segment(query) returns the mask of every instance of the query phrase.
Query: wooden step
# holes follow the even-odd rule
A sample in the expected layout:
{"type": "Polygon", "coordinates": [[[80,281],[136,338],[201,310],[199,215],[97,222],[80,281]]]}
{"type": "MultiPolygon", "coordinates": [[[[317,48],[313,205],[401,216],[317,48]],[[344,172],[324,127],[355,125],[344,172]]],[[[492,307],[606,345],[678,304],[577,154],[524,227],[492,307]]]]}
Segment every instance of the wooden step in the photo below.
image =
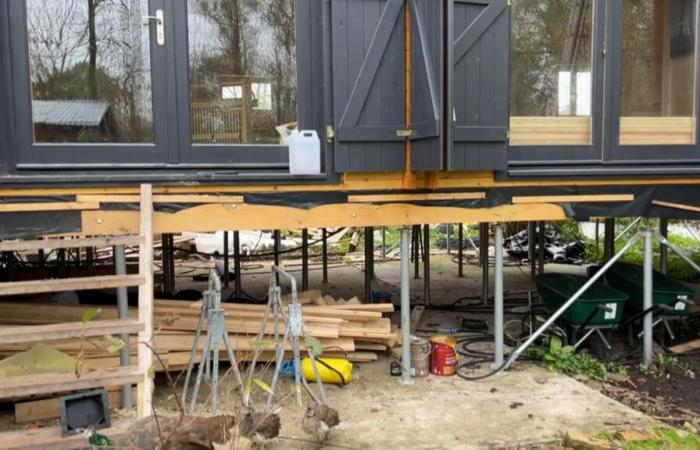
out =
{"type": "MultiPolygon", "coordinates": [[[[0,442],[2,442],[2,448],[6,450],[43,450],[47,449],[56,450],[63,450],[84,449],[89,447],[87,440],[84,436],[79,435],[64,437],[61,434],[61,429],[57,426],[17,431],[0,433],[0,442]]],[[[133,421],[128,420],[113,421],[111,429],[99,430],[99,433],[114,439],[124,435],[133,421]]]]}
{"type": "Polygon", "coordinates": [[[143,380],[143,375],[139,373],[135,366],[92,370],[84,373],[78,378],[74,373],[53,373],[17,376],[0,378],[0,399],[10,399],[36,395],[53,394],[78,390],[95,388],[113,385],[133,384],[143,380]]]}
{"type": "Polygon", "coordinates": [[[37,280],[0,283],[0,295],[16,295],[79,290],[116,288],[118,287],[139,286],[144,284],[144,278],[140,275],[113,275],[109,276],[104,276],[43,280],[37,280]]]}
{"type": "Polygon", "coordinates": [[[0,345],[62,340],[66,339],[99,336],[112,334],[129,333],[134,334],[144,330],[144,324],[136,320],[130,319],[118,320],[96,320],[86,324],[79,322],[60,323],[56,324],[12,327],[4,328],[0,329],[0,345]]]}
{"type": "Polygon", "coordinates": [[[11,251],[42,250],[50,250],[66,248],[106,247],[119,245],[132,246],[140,245],[144,242],[144,238],[137,236],[110,236],[108,237],[80,238],[78,239],[56,239],[16,241],[8,241],[0,242],[0,252],[11,251]]]}

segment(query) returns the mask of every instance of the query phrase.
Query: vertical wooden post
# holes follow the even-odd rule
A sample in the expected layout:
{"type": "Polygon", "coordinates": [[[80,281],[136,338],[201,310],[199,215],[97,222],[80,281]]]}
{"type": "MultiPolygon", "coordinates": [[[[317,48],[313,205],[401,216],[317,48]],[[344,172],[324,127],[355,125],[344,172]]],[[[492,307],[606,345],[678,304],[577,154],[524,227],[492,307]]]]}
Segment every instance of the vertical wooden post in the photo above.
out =
{"type": "Polygon", "coordinates": [[[139,333],[138,354],[138,368],[144,379],[138,386],[138,417],[146,417],[152,414],[153,381],[150,368],[152,364],[153,356],[149,347],[152,343],[154,302],[153,297],[153,204],[151,185],[143,184],[140,190],[140,235],[144,240],[140,247],[139,270],[140,276],[144,278],[143,282],[139,287],[138,309],[139,321],[144,324],[144,330],[139,333]]]}

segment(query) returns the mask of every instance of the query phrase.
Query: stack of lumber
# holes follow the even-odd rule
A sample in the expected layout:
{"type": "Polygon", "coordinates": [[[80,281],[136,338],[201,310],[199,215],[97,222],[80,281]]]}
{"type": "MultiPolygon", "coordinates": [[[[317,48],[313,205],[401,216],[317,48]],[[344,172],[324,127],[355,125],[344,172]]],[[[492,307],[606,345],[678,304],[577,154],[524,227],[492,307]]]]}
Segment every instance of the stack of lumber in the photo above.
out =
{"type": "MultiPolygon", "coordinates": [[[[303,306],[305,332],[319,340],[324,350],[324,356],[346,358],[354,362],[369,362],[377,359],[377,352],[384,351],[396,345],[399,334],[384,315],[393,311],[393,304],[363,304],[357,299],[342,301],[321,295],[319,291],[308,291],[299,296],[303,306]]],[[[154,339],[153,346],[164,363],[172,370],[182,369],[188,363],[202,304],[175,300],[155,300],[154,339]]],[[[34,343],[13,343],[7,338],[3,339],[2,332],[8,335],[17,327],[68,322],[80,322],[86,311],[100,308],[101,312],[95,321],[117,319],[116,306],[80,306],[39,303],[10,303],[0,302],[0,359],[29,349],[34,343]]],[[[268,319],[265,330],[268,336],[261,342],[256,339],[261,327],[266,305],[223,304],[226,314],[226,324],[238,359],[245,362],[257,348],[263,347],[262,361],[272,360],[274,324],[268,319]]],[[[82,352],[86,368],[106,368],[119,366],[119,354],[110,354],[106,349],[110,343],[98,336],[81,339],[68,339],[49,343],[55,348],[74,357],[82,352]]],[[[136,354],[136,335],[132,334],[129,343],[132,354],[136,354]]],[[[137,318],[138,312],[136,308],[130,308],[129,312],[130,318],[137,318]]],[[[206,322],[199,345],[203,346],[206,327],[206,322]]],[[[227,359],[223,351],[220,358],[227,359]]]]}

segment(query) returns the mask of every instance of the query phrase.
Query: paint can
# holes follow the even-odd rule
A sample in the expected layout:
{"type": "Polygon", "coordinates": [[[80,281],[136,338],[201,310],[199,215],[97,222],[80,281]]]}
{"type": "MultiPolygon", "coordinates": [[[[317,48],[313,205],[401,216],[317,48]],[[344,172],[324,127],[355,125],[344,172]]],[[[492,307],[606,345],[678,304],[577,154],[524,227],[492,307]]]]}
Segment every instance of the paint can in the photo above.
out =
{"type": "Polygon", "coordinates": [[[414,336],[411,336],[411,373],[413,377],[420,378],[427,377],[430,372],[429,368],[430,364],[430,356],[431,346],[428,339],[414,336]]]}
{"type": "Polygon", "coordinates": [[[457,355],[456,348],[457,342],[455,336],[437,335],[430,339],[431,346],[430,369],[431,373],[438,376],[451,376],[455,375],[457,367],[457,355]]]}

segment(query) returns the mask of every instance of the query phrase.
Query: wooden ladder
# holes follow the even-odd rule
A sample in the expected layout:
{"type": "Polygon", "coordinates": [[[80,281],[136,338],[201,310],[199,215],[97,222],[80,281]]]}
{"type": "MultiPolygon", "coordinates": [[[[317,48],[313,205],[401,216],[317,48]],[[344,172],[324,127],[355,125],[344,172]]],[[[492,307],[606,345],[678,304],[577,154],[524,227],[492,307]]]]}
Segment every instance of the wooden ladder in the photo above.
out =
{"type": "Polygon", "coordinates": [[[71,239],[55,239],[0,242],[0,252],[8,251],[45,250],[126,245],[139,247],[139,273],[135,275],[119,275],[43,280],[20,281],[0,283],[0,296],[138,286],[138,320],[126,318],[113,320],[95,320],[85,324],[78,322],[12,327],[0,329],[0,345],[40,342],[138,332],[137,365],[86,371],[79,376],[74,373],[50,373],[27,376],[13,376],[0,379],[0,399],[6,399],[115,385],[138,384],[138,413],[141,418],[152,413],[153,384],[151,367],[153,358],[149,345],[152,341],[153,325],[153,198],[151,185],[142,185],[140,191],[140,236],[114,236],[71,239]]]}

